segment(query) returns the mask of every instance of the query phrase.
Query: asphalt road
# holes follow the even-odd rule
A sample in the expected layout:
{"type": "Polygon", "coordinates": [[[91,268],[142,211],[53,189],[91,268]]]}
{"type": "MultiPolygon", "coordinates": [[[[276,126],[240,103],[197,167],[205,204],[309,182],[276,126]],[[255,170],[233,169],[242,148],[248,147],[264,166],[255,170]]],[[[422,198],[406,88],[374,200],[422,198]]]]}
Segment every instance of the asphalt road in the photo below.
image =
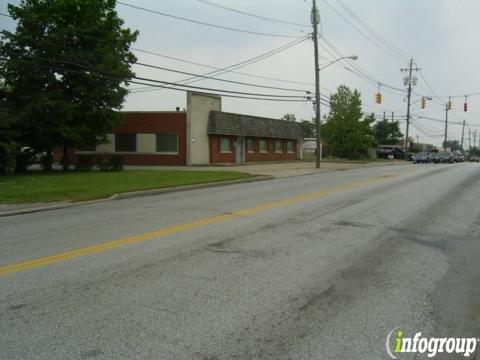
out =
{"type": "MultiPolygon", "coordinates": [[[[385,347],[386,335],[397,326],[409,334],[420,332],[425,336],[456,337],[480,337],[480,167],[477,163],[451,165],[412,165],[370,168],[289,178],[78,206],[65,209],[19,216],[0,218],[0,359],[309,359],[388,359],[385,347]]],[[[402,359],[427,357],[402,355],[402,359]]]]}

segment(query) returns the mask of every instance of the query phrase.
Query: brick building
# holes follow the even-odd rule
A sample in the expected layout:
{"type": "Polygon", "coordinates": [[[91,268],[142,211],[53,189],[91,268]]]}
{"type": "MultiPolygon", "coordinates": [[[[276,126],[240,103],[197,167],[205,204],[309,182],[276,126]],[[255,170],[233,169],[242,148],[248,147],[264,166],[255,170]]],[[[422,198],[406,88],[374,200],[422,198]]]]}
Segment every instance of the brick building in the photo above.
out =
{"type": "Polygon", "coordinates": [[[246,115],[221,112],[221,97],[213,95],[188,92],[187,97],[187,111],[167,112],[126,112],[122,126],[107,136],[108,143],[75,150],[75,157],[80,155],[105,158],[118,154],[123,156],[125,164],[132,165],[196,165],[225,163],[225,164],[268,161],[282,161],[300,159],[302,155],[301,145],[302,131],[299,123],[246,115]]]}

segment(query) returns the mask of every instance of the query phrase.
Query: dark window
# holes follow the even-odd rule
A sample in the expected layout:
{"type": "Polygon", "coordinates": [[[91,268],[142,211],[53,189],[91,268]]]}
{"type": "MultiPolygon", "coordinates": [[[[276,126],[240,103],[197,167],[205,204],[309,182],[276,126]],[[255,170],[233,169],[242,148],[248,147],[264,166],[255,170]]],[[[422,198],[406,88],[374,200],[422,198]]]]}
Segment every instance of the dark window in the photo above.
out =
{"type": "Polygon", "coordinates": [[[232,151],[231,146],[231,142],[230,138],[221,138],[220,141],[220,152],[223,153],[229,153],[232,151]]]}
{"type": "Polygon", "coordinates": [[[280,140],[275,140],[275,152],[278,153],[283,153],[283,142],[280,140]]]}
{"type": "Polygon", "coordinates": [[[262,139],[260,140],[259,141],[259,152],[262,153],[267,153],[268,151],[268,147],[267,140],[263,139],[262,139]]]}
{"type": "Polygon", "coordinates": [[[294,142],[292,141],[288,141],[287,144],[287,152],[290,153],[294,153],[295,151],[294,146],[294,142]]]}
{"type": "Polygon", "coordinates": [[[156,150],[157,152],[168,153],[178,153],[178,137],[176,133],[172,133],[170,134],[157,134],[156,137],[156,150]]]}
{"type": "Polygon", "coordinates": [[[256,152],[255,151],[254,144],[254,140],[252,139],[247,139],[247,152],[252,153],[256,152]]]}
{"type": "Polygon", "coordinates": [[[120,152],[135,152],[136,150],[136,134],[116,134],[115,137],[115,151],[120,152]]]}

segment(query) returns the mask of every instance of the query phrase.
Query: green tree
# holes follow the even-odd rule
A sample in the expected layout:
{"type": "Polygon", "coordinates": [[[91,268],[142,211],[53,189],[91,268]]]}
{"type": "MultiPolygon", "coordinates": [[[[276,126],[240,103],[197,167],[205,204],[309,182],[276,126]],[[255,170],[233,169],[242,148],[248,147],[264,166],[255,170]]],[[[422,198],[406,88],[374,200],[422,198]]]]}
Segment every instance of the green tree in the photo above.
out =
{"type": "Polygon", "coordinates": [[[330,111],[326,117],[326,121],[322,126],[322,136],[325,141],[332,149],[333,154],[340,157],[353,159],[367,156],[368,150],[374,143],[373,131],[370,125],[375,121],[374,116],[369,116],[364,119],[361,109],[361,104],[360,93],[356,90],[353,91],[344,85],[338,86],[337,93],[330,95],[330,111]]]}
{"type": "MultiPolygon", "coordinates": [[[[63,147],[66,161],[68,148],[96,141],[105,141],[105,134],[121,124],[121,116],[118,112],[128,91],[125,85],[134,75],[130,66],[137,60],[129,49],[139,33],[123,27],[123,20],[119,18],[115,10],[116,0],[24,0],[17,6],[8,4],[8,12],[18,22],[15,33],[3,32],[0,47],[0,76],[9,88],[6,99],[6,107],[13,116],[14,126],[19,135],[18,142],[32,147],[38,151],[47,151],[47,169],[51,167],[51,154],[53,149],[63,147]]],[[[69,165],[65,161],[64,170],[69,165]]]]}
{"type": "Polygon", "coordinates": [[[310,119],[312,120],[302,120],[301,123],[302,128],[303,132],[303,136],[307,138],[312,138],[316,136],[316,131],[315,118],[310,119]]]}
{"type": "Polygon", "coordinates": [[[375,141],[377,145],[394,145],[398,143],[402,140],[403,136],[402,132],[400,130],[398,121],[394,122],[387,120],[383,120],[378,122],[373,126],[373,130],[375,141]]]}
{"type": "Polygon", "coordinates": [[[443,147],[450,148],[452,152],[453,151],[463,151],[463,149],[460,142],[457,140],[449,140],[445,143],[444,141],[442,144],[443,147]]]}
{"type": "Polygon", "coordinates": [[[296,117],[295,114],[291,113],[287,113],[283,115],[281,119],[282,120],[295,122],[296,121],[296,117]]]}

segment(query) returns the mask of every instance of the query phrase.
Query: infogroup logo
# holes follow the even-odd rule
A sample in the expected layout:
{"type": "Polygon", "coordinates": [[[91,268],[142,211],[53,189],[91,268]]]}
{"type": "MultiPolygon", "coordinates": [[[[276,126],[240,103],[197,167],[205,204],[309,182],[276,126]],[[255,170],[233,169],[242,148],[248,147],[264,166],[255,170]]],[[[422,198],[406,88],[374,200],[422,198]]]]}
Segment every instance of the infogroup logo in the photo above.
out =
{"type": "Polygon", "coordinates": [[[385,346],[388,354],[392,359],[401,359],[401,353],[413,353],[426,354],[430,358],[435,358],[439,353],[457,354],[462,355],[467,358],[474,354],[480,339],[474,338],[430,338],[422,337],[422,333],[418,332],[413,337],[406,337],[406,333],[397,327],[392,330],[387,336],[386,342],[385,346]]]}

